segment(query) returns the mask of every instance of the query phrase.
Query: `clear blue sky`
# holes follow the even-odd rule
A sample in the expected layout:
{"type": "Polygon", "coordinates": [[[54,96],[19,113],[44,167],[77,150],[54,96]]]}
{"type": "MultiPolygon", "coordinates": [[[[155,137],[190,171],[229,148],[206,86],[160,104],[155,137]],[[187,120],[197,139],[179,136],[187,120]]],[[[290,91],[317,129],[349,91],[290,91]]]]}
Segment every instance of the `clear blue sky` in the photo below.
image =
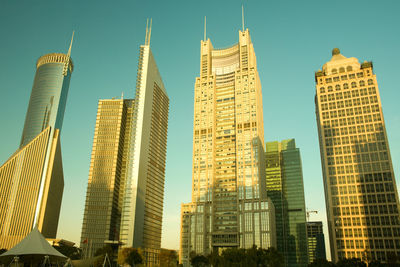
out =
{"type": "Polygon", "coordinates": [[[396,176],[400,176],[400,115],[398,105],[400,94],[398,77],[400,69],[399,1],[145,1],[21,1],[1,0],[0,5],[0,126],[0,161],[4,162],[18,147],[35,72],[35,61],[43,54],[54,52],[66,52],[72,31],[76,31],[72,54],[75,70],[72,76],[62,134],[62,147],[65,178],[65,187],[58,233],[59,237],[78,242],[80,236],[90,157],[98,100],[117,96],[134,97],[139,46],[144,43],[146,17],[153,17],[151,46],[170,98],[170,108],[162,247],[179,248],[180,203],[190,201],[191,195],[193,95],[195,78],[199,72],[199,55],[200,41],[203,37],[203,17],[207,15],[207,35],[217,49],[237,43],[241,20],[241,3],[245,4],[245,25],[249,28],[256,53],[263,90],[265,141],[295,138],[302,155],[306,201],[308,209],[320,211],[312,219],[326,221],[321,169],[314,103],[315,86],[313,73],[331,58],[331,49],[339,46],[344,56],[373,61],[377,76],[396,176]]]}

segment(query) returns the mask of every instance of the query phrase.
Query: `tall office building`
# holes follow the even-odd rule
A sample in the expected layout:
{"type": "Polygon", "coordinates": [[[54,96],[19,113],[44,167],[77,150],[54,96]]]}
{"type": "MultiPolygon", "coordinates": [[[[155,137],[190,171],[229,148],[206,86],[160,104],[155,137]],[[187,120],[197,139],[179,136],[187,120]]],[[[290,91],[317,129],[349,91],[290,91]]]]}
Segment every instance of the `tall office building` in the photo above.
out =
{"type": "Polygon", "coordinates": [[[381,102],[376,78],[371,61],[360,64],[356,58],[345,58],[336,47],[332,52],[332,59],[324,64],[322,71],[317,71],[315,75],[316,87],[315,103],[321,155],[331,253],[333,260],[356,257],[366,260],[370,259],[383,261],[387,260],[389,253],[400,253],[400,240],[399,201],[382,110],[381,102]]]}
{"type": "Polygon", "coordinates": [[[277,244],[277,249],[281,252],[285,259],[285,266],[307,266],[308,262],[307,251],[306,220],[306,216],[302,167],[300,154],[300,150],[296,146],[294,139],[280,141],[266,142],[265,162],[266,160],[266,183],[267,195],[272,201],[275,207],[275,221],[277,244]]]}
{"type": "Polygon", "coordinates": [[[326,256],[325,241],[323,231],[323,225],[321,221],[314,221],[310,222],[307,222],[307,239],[308,251],[309,263],[311,263],[318,259],[325,259],[326,261],[326,256]]]}
{"type": "Polygon", "coordinates": [[[0,168],[0,229],[0,248],[11,248],[26,236],[36,224],[43,235],[49,238],[55,238],[57,229],[64,184],[60,140],[60,134],[73,65],[70,57],[71,45],[68,54],[53,53],[40,57],[36,65],[37,69],[23,131],[20,147],[0,168]]]}
{"type": "Polygon", "coordinates": [[[166,154],[169,100],[150,47],[151,26],[146,31],[146,43],[140,47],[140,52],[134,103],[129,100],[108,100],[100,101],[90,169],[84,221],[82,229],[81,243],[88,242],[88,246],[91,256],[95,252],[94,243],[98,249],[105,245],[104,241],[119,241],[123,247],[142,248],[147,266],[152,266],[159,263],[158,256],[161,246],[161,238],[163,206],[166,154]],[[108,213],[97,205],[98,200],[108,213]],[[97,229],[103,233],[96,232],[93,228],[97,229]]]}
{"type": "Polygon", "coordinates": [[[127,172],[128,156],[132,126],[132,121],[134,105],[134,100],[115,99],[99,100],[90,167],[87,192],[81,237],[81,247],[84,248],[85,258],[92,257],[98,249],[104,247],[106,243],[119,240],[124,187],[127,172]]]}
{"type": "Polygon", "coordinates": [[[261,85],[257,69],[256,58],[248,29],[239,32],[239,43],[224,49],[214,49],[209,39],[201,41],[200,75],[195,82],[194,105],[193,144],[192,202],[181,206],[181,220],[180,262],[188,267],[189,261],[189,254],[193,251],[200,254],[205,254],[231,247],[248,248],[254,245],[265,248],[275,246],[273,218],[273,207],[266,195],[264,174],[265,170],[263,142],[264,136],[261,85]]]}

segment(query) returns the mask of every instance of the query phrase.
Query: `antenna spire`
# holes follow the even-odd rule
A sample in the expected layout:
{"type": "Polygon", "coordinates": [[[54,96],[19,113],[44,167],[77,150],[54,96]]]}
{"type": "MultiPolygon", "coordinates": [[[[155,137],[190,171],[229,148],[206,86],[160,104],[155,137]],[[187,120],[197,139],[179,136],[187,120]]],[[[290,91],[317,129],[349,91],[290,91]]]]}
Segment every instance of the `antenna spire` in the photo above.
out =
{"type": "Polygon", "coordinates": [[[206,17],[205,15],[204,22],[204,41],[206,41],[206,17]]]}
{"type": "Polygon", "coordinates": [[[147,45],[150,46],[151,33],[152,27],[152,17],[150,20],[150,24],[148,36],[148,41],[147,39],[148,43],[147,45]]]}
{"type": "Polygon", "coordinates": [[[70,58],[71,52],[73,41],[74,35],[74,31],[73,31],[71,40],[67,55],[67,59],[64,66],[63,73],[64,76],[67,76],[69,64],[70,62],[70,58]]]}
{"type": "Polygon", "coordinates": [[[244,33],[244,8],[242,3],[242,29],[244,33]]]}
{"type": "Polygon", "coordinates": [[[145,45],[149,46],[150,45],[151,33],[152,23],[152,19],[150,19],[150,27],[149,24],[149,19],[147,19],[146,28],[146,34],[145,41],[145,45]]]}
{"type": "Polygon", "coordinates": [[[148,33],[148,23],[149,19],[147,19],[146,26],[145,42],[145,45],[147,45],[148,33]]]}

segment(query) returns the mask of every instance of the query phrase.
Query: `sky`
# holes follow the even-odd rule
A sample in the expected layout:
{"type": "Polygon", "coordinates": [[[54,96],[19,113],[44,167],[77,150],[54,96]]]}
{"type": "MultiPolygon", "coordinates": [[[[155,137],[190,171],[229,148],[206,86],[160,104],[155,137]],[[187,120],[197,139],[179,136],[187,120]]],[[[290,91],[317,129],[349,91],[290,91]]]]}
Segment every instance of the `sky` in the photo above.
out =
{"type": "Polygon", "coordinates": [[[320,156],[314,104],[315,88],[314,72],[330,59],[332,49],[337,46],[345,57],[357,57],[360,62],[372,60],[377,77],[397,184],[399,184],[400,166],[400,117],[398,105],[400,94],[398,76],[400,68],[399,1],[313,1],[282,0],[278,1],[186,1],[153,1],[87,1],[69,0],[17,1],[1,0],[0,5],[0,141],[0,163],[4,163],[18,147],[20,140],[38,58],[46,53],[67,52],[72,32],[75,30],[72,58],[74,65],[61,136],[65,185],[57,237],[79,243],[98,100],[116,97],[134,98],[139,46],[144,43],[146,19],[153,18],[151,47],[170,99],[162,243],[162,247],[179,249],[180,205],[191,200],[193,108],[194,83],[200,68],[200,42],[204,35],[204,16],[207,16],[207,36],[216,48],[228,47],[238,42],[238,31],[242,28],[241,5],[244,4],[245,28],[249,29],[257,58],[258,69],[262,85],[265,141],[295,138],[302,156],[306,209],[319,211],[310,216],[310,220],[322,220],[326,224],[326,216],[320,156]]]}

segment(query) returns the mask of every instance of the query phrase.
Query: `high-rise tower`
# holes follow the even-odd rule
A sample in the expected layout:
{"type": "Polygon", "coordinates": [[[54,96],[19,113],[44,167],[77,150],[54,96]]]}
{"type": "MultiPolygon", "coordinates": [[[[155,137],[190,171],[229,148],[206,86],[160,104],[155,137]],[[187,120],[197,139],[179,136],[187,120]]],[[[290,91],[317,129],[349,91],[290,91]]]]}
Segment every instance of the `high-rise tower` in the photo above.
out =
{"type": "Polygon", "coordinates": [[[311,222],[307,222],[307,236],[308,252],[309,262],[311,263],[315,261],[315,260],[322,259],[326,260],[326,252],[324,235],[323,230],[323,225],[321,221],[313,221],[311,222]]]}
{"type": "Polygon", "coordinates": [[[254,244],[260,247],[267,248],[274,245],[273,210],[271,203],[266,197],[264,174],[264,134],[261,86],[253,46],[248,29],[239,32],[239,43],[224,49],[214,49],[209,39],[201,41],[200,75],[195,81],[193,138],[192,203],[182,205],[181,222],[180,262],[189,265],[189,254],[193,251],[201,255],[231,247],[249,248],[254,244]]]}
{"type": "Polygon", "coordinates": [[[64,184],[60,140],[60,134],[73,65],[70,58],[72,39],[68,54],[53,53],[45,55],[39,58],[36,65],[37,69],[25,122],[24,130],[22,135],[20,147],[0,168],[0,215],[0,247],[9,249],[25,237],[37,223],[38,228],[45,237],[55,238],[57,229],[64,184]]]}
{"type": "Polygon", "coordinates": [[[391,253],[400,253],[400,234],[399,201],[382,110],[381,102],[376,78],[371,61],[360,64],[356,58],[345,58],[336,47],[332,52],[332,59],[324,64],[322,71],[317,71],[315,75],[316,87],[315,103],[323,174],[331,254],[334,261],[344,258],[356,257],[365,260],[373,260],[386,261],[391,253]]]}
{"type": "Polygon", "coordinates": [[[167,137],[168,119],[169,99],[155,60],[150,48],[151,26],[150,21],[150,28],[146,30],[145,46],[141,44],[137,77],[135,102],[133,114],[133,124],[131,135],[127,172],[127,177],[125,181],[120,233],[120,240],[126,247],[143,247],[146,264],[158,262],[158,254],[161,247],[161,237],[164,193],[165,172],[167,137]]]}
{"type": "Polygon", "coordinates": [[[267,194],[271,199],[275,207],[275,220],[277,244],[277,249],[281,252],[285,259],[285,266],[308,266],[307,247],[306,224],[306,216],[303,179],[300,151],[296,146],[294,138],[281,141],[267,142],[265,155],[266,165],[266,184],[267,194]]]}
{"type": "Polygon", "coordinates": [[[107,242],[118,243],[120,230],[124,187],[126,178],[129,153],[130,140],[132,128],[132,121],[134,106],[134,101],[129,99],[108,99],[99,101],[93,144],[89,174],[88,185],[82,229],[81,238],[81,247],[84,248],[85,258],[92,257],[97,250],[105,246],[107,242]]]}

